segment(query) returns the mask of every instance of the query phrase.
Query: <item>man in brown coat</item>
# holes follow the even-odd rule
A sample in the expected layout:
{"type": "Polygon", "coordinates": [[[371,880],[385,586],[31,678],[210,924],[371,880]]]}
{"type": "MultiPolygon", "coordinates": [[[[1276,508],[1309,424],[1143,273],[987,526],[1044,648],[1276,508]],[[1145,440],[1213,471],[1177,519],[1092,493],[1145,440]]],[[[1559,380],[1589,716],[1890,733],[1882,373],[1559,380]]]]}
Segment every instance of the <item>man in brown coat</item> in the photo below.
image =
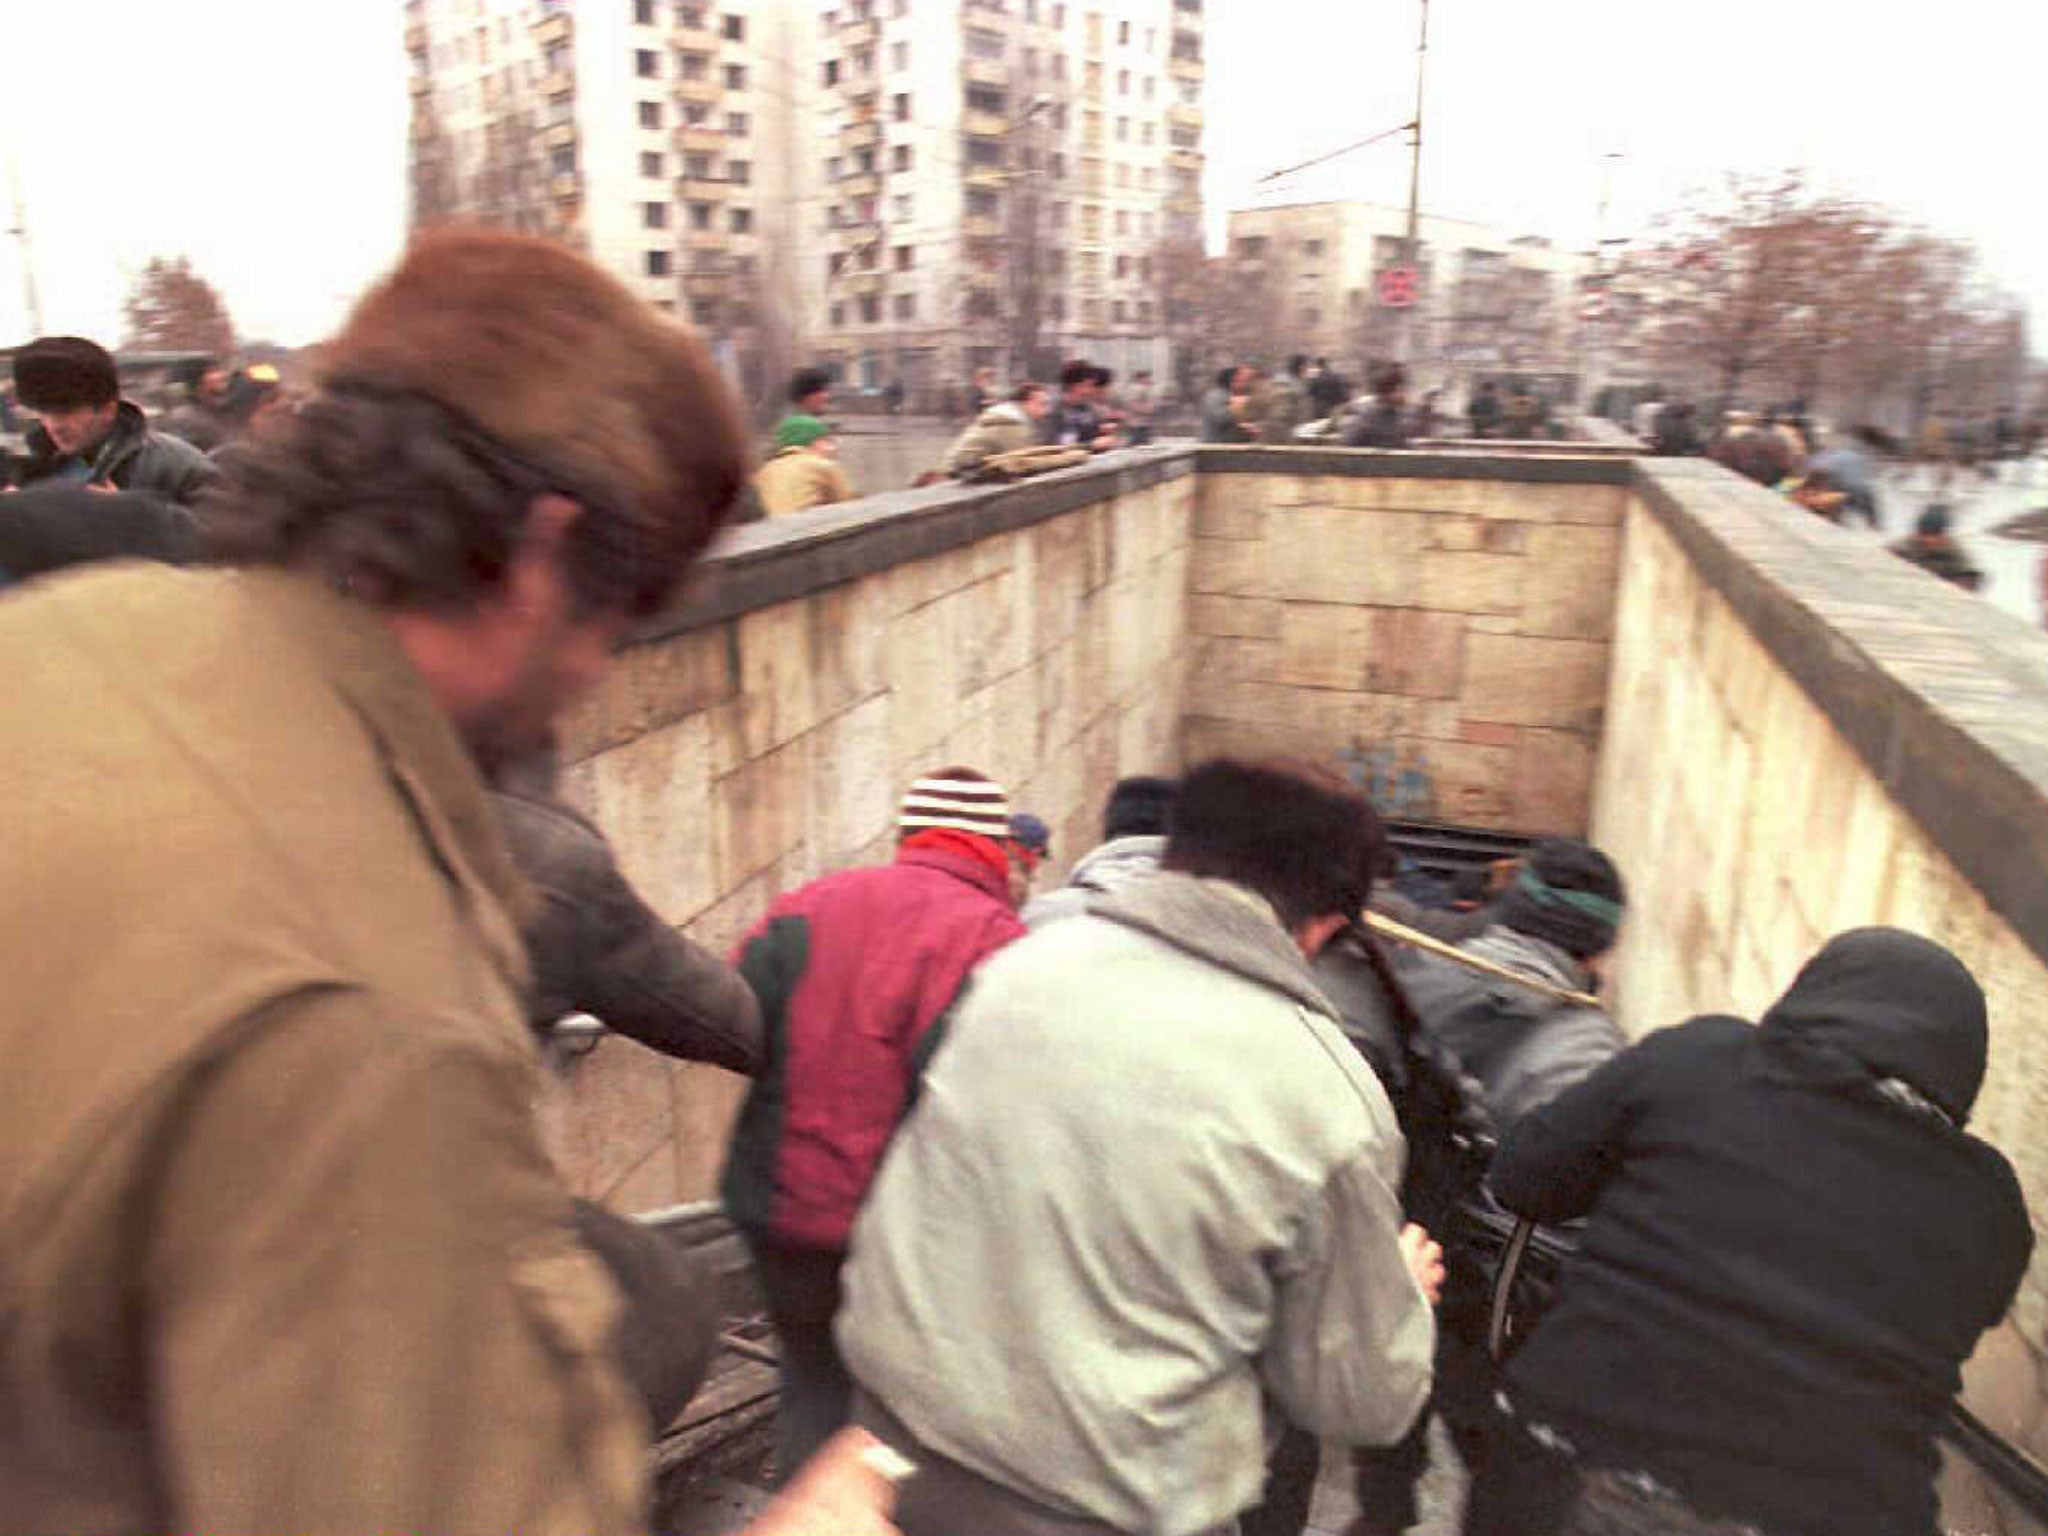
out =
{"type": "Polygon", "coordinates": [[[455,230],[423,239],[326,348],[322,389],[304,410],[237,464],[208,513],[220,570],[116,567],[55,576],[0,605],[0,841],[8,849],[0,897],[0,1055],[0,1525],[24,1531],[631,1533],[644,1527],[646,1422],[613,1359],[618,1294],[575,1231],[535,1123],[536,1050],[521,1015],[523,888],[506,853],[480,771],[538,746],[561,706],[595,681],[631,622],[663,605],[741,491],[747,454],[737,409],[702,347],[568,250],[521,236],[455,230]]]}

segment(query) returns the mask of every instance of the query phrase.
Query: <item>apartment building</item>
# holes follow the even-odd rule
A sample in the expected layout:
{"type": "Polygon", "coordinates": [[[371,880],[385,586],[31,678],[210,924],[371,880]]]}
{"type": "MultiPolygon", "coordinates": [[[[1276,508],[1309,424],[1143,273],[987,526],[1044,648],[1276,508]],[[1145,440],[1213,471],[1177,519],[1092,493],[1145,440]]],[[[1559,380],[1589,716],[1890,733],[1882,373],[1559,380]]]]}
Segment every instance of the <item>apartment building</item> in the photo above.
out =
{"type": "Polygon", "coordinates": [[[1165,375],[1167,346],[1154,269],[1158,246],[1171,235],[1200,239],[1203,106],[1203,0],[826,0],[811,12],[819,50],[817,139],[804,190],[814,283],[808,326],[818,350],[860,388],[898,380],[918,399],[985,366],[1005,375],[1044,374],[1066,355],[1084,355],[1127,373],[1143,367],[1165,375]]]}
{"type": "Polygon", "coordinates": [[[1559,378],[1577,371],[1582,332],[1581,293],[1594,267],[1590,256],[1475,222],[1425,215],[1418,221],[1418,301],[1405,313],[1379,302],[1378,276],[1403,262],[1407,220],[1404,208],[1360,202],[1311,202],[1234,210],[1228,218],[1228,259],[1247,277],[1264,283],[1277,327],[1276,351],[1323,355],[1350,371],[1405,351],[1427,383],[1459,383],[1479,375],[1507,373],[1559,378]],[[1412,328],[1404,348],[1401,327],[1412,328]]]}
{"type": "Polygon", "coordinates": [[[413,106],[412,209],[416,225],[460,216],[542,231],[578,243],[648,299],[702,327],[759,397],[797,360],[833,361],[856,390],[899,380],[920,404],[984,366],[1008,375],[1049,371],[1063,356],[1084,355],[1122,371],[1169,372],[1156,254],[1164,240],[1201,238],[1203,0],[408,0],[405,13],[413,106]]]}
{"type": "Polygon", "coordinates": [[[405,19],[412,94],[412,219],[416,226],[462,217],[550,234],[579,245],[651,303],[697,323],[744,382],[763,388],[798,350],[791,323],[801,309],[793,260],[798,93],[799,45],[787,0],[407,0],[405,19]]]}

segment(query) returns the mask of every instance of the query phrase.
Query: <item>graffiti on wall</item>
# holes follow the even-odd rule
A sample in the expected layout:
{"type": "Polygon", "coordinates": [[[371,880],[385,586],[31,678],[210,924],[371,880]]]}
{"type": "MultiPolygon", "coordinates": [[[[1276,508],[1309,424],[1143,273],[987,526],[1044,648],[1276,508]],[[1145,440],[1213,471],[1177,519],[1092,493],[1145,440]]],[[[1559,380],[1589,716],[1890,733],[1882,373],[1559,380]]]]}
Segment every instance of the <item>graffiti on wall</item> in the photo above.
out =
{"type": "Polygon", "coordinates": [[[1380,745],[1368,748],[1360,738],[1356,738],[1338,755],[1345,777],[1384,816],[1401,819],[1432,818],[1437,814],[1437,791],[1427,755],[1419,746],[1380,745]]]}

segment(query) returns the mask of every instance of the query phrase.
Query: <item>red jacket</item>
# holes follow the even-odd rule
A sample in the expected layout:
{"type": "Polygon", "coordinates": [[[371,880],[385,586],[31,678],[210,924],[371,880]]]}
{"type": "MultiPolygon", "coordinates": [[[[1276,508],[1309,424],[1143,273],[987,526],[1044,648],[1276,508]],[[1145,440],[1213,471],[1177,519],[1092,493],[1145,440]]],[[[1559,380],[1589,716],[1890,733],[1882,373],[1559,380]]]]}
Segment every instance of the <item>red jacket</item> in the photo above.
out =
{"type": "Polygon", "coordinates": [[[978,962],[1026,931],[1009,901],[1003,855],[994,842],[963,833],[922,833],[900,849],[894,863],[830,875],[779,898],[737,951],[734,960],[760,1000],[766,1038],[766,1062],[741,1109],[722,1179],[722,1195],[734,1223],[788,1244],[842,1250],[889,1139],[907,1110],[924,1063],[939,1042],[942,1020],[978,962]]]}

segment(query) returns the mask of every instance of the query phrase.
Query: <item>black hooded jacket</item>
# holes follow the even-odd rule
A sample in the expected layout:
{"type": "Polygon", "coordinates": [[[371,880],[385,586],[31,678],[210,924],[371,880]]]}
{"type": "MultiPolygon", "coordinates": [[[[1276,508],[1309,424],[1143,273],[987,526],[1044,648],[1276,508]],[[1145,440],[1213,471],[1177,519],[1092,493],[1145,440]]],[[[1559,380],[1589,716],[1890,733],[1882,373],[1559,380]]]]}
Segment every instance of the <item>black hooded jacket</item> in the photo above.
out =
{"type": "Polygon", "coordinates": [[[1987,1041],[1983,993],[1946,949],[1894,929],[1862,929],[1832,940],[1758,1026],[1710,1015],[1649,1037],[1514,1126],[1491,1170],[1495,1195],[1515,1213],[1548,1222],[1588,1218],[1581,1250],[1568,1262],[1555,1305],[1509,1368],[1510,1393],[1522,1416],[1561,1431],[1589,1464],[1651,1472],[1704,1513],[1803,1536],[1932,1536],[1937,1431],[1979,1335],[2005,1315],[2027,1264],[2033,1238],[2018,1183],[2002,1156],[1960,1129],[1983,1077],[1987,1041]]]}

